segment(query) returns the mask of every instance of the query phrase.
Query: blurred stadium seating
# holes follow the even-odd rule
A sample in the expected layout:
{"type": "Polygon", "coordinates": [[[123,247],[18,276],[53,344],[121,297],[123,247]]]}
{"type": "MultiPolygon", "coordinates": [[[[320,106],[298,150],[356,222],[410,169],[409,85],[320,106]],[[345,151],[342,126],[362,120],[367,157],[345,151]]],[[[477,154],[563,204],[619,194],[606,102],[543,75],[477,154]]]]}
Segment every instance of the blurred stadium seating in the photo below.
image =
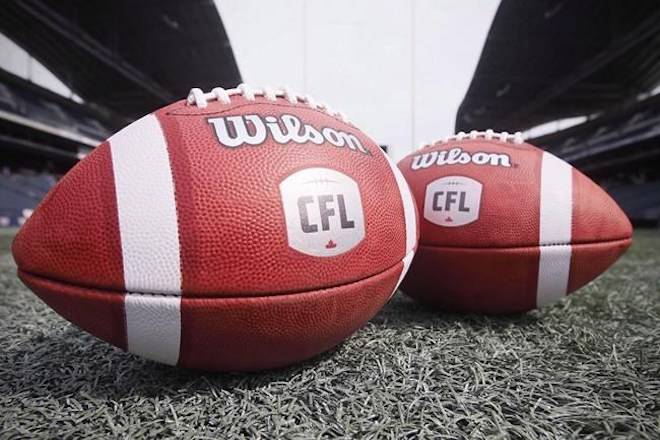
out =
{"type": "Polygon", "coordinates": [[[660,181],[626,185],[619,185],[605,186],[609,193],[616,199],[627,214],[636,221],[638,226],[658,226],[658,218],[660,218],[660,181]]]}
{"type": "Polygon", "coordinates": [[[37,173],[26,170],[10,173],[8,169],[0,170],[0,200],[2,200],[0,207],[0,227],[20,226],[24,220],[31,212],[34,207],[44,196],[55,183],[56,179],[54,175],[47,173],[37,173]]]}

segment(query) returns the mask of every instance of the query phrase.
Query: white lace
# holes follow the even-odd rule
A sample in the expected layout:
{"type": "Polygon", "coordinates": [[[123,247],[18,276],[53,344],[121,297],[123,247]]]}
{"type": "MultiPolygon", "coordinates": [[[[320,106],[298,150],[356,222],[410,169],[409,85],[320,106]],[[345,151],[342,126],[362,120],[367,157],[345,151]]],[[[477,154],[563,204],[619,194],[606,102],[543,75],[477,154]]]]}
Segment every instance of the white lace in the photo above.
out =
{"type": "Polygon", "coordinates": [[[237,88],[231,89],[226,89],[219,87],[212,89],[209,93],[204,93],[200,88],[192,88],[189,93],[187,99],[187,105],[195,105],[200,108],[204,108],[208,106],[208,101],[216,100],[224,104],[230,104],[232,96],[239,95],[252,102],[258,96],[262,96],[271,101],[275,101],[279,98],[283,98],[293,104],[303,103],[312,108],[321,110],[332,116],[340,118],[343,122],[349,122],[344,113],[334,110],[326,104],[321,102],[316,102],[311,96],[298,94],[287,87],[271,88],[272,87],[253,88],[245,84],[240,84],[237,88]]]}
{"type": "Polygon", "coordinates": [[[420,149],[440,143],[447,143],[453,141],[459,141],[467,139],[473,140],[476,139],[497,140],[501,142],[507,142],[515,144],[522,144],[524,141],[523,136],[521,132],[509,133],[505,131],[503,132],[496,132],[490,129],[483,131],[472,130],[468,133],[462,132],[462,131],[454,135],[446,137],[444,139],[430,143],[424,144],[420,147],[420,149]]]}

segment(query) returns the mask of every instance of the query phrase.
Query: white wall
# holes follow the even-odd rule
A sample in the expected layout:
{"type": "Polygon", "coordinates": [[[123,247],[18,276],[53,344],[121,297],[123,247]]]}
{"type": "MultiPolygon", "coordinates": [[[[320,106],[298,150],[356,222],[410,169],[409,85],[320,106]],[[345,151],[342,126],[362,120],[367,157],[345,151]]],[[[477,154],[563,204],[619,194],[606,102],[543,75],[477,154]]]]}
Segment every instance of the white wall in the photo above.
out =
{"type": "Polygon", "coordinates": [[[392,157],[398,159],[423,142],[452,134],[456,110],[468,87],[489,27],[498,5],[498,0],[283,0],[216,0],[244,80],[253,85],[286,85],[315,97],[346,113],[353,122],[380,143],[390,145],[392,157]]]}

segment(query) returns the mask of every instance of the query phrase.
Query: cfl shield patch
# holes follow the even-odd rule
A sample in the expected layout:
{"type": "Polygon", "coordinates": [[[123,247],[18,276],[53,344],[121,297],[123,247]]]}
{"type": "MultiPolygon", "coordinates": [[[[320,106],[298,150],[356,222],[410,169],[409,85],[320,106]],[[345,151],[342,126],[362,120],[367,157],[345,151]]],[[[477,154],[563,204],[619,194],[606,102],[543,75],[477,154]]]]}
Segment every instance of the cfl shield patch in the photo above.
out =
{"type": "Polygon", "coordinates": [[[356,182],[348,176],[338,171],[326,168],[308,168],[292,174],[280,183],[280,190],[285,217],[288,243],[291,248],[308,255],[320,257],[331,257],[345,253],[360,243],[365,235],[364,217],[359,188],[356,182]]]}
{"type": "Polygon", "coordinates": [[[427,185],[424,203],[424,218],[434,224],[445,227],[457,227],[466,225],[475,221],[479,218],[479,214],[482,189],[482,184],[476,180],[463,176],[447,176],[433,181],[427,185]]]}

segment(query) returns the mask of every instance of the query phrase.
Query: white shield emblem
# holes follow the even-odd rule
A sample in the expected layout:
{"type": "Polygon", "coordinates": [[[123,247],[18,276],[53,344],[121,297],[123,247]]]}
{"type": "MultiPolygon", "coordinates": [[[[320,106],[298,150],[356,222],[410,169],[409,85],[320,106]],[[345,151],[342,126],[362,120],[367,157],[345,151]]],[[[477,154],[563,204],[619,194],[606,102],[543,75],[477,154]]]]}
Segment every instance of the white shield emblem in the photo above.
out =
{"type": "Polygon", "coordinates": [[[359,188],[356,182],[348,176],[335,170],[324,168],[309,168],[293,173],[280,183],[280,191],[284,210],[288,241],[290,247],[305,254],[320,257],[331,257],[347,252],[361,242],[365,235],[364,218],[359,188]]]}
{"type": "Polygon", "coordinates": [[[482,188],[482,184],[476,180],[463,176],[447,176],[433,181],[427,185],[424,203],[424,218],[437,225],[445,227],[458,227],[474,222],[479,218],[479,213],[482,188]]]}

